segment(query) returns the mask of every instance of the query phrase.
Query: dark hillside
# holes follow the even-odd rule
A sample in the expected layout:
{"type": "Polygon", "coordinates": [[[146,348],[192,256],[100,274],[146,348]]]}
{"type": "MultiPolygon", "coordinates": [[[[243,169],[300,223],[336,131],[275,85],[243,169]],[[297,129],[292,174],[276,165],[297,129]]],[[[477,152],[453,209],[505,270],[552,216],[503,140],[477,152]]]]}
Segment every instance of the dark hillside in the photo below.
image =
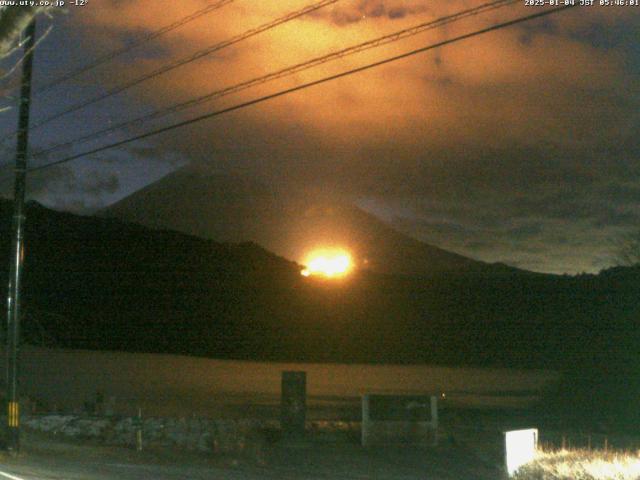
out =
{"type": "MultiPolygon", "coordinates": [[[[72,347],[184,353],[221,358],[250,358],[279,360],[404,363],[413,362],[558,368],[572,368],[579,365],[622,365],[634,361],[639,343],[636,327],[640,304],[640,283],[637,269],[616,269],[594,276],[567,277],[507,271],[495,273],[472,272],[417,276],[387,275],[361,271],[346,280],[332,283],[301,277],[298,266],[251,244],[223,244],[169,231],[156,231],[110,219],[77,216],[52,211],[31,203],[28,210],[25,286],[26,334],[38,339],[42,329],[62,346],[72,347]]],[[[8,253],[10,204],[2,202],[2,250],[8,253]]]]}

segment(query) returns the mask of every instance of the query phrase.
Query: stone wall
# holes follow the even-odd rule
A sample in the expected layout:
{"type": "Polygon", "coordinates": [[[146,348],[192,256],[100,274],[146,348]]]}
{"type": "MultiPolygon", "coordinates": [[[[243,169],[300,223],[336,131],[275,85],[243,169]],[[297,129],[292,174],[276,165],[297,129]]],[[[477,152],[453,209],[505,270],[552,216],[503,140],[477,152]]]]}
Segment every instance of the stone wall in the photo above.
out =
{"type": "MultiPolygon", "coordinates": [[[[98,444],[135,447],[137,431],[141,428],[144,447],[168,448],[216,454],[249,454],[258,458],[266,445],[277,440],[280,435],[280,422],[276,420],[238,419],[211,419],[199,417],[177,418],[147,417],[140,420],[136,417],[121,417],[93,416],[73,414],[43,414],[22,416],[22,425],[28,430],[43,432],[69,439],[92,441],[98,444]]],[[[360,422],[331,421],[307,421],[306,429],[309,434],[320,440],[325,438],[332,441],[336,436],[345,437],[359,436],[360,422]]]]}
{"type": "Polygon", "coordinates": [[[139,420],[135,417],[95,417],[79,415],[52,414],[27,416],[22,419],[22,425],[27,429],[79,440],[92,440],[99,444],[129,446],[135,446],[137,430],[142,429],[143,443],[146,447],[165,447],[210,453],[233,453],[251,448],[258,448],[267,441],[268,436],[279,429],[279,422],[247,419],[232,420],[218,419],[207,419],[198,417],[184,418],[164,418],[150,417],[139,420]]]}

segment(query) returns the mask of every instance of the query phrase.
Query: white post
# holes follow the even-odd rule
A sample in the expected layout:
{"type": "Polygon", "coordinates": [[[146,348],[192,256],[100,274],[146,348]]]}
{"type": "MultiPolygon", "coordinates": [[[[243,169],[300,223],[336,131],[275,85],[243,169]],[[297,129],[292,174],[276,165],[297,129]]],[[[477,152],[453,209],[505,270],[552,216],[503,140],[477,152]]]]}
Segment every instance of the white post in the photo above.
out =
{"type": "Polygon", "coordinates": [[[505,454],[505,465],[507,473],[510,477],[523,465],[534,460],[537,451],[538,439],[538,430],[534,428],[530,429],[517,430],[504,432],[505,454]]]}
{"type": "Polygon", "coordinates": [[[141,452],[143,448],[142,423],[143,422],[142,415],[142,409],[138,407],[138,412],[136,422],[136,451],[141,452]]]}
{"type": "Polygon", "coordinates": [[[361,441],[363,448],[369,445],[370,416],[370,399],[369,394],[364,394],[362,400],[362,412],[361,435],[361,441]]]}
{"type": "Polygon", "coordinates": [[[431,418],[431,424],[433,431],[433,446],[438,446],[438,434],[439,422],[438,415],[437,396],[430,396],[431,418]]]}

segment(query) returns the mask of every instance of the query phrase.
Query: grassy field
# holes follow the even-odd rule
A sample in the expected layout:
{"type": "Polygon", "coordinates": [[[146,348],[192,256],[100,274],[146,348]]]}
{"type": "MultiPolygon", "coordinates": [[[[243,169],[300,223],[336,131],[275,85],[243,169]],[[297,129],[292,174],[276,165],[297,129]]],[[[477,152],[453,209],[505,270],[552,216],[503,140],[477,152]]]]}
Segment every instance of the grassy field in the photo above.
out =
{"type": "Polygon", "coordinates": [[[453,405],[495,407],[517,407],[534,402],[542,391],[556,383],[560,375],[549,371],[444,367],[427,365],[394,365],[279,363],[220,360],[172,355],[167,355],[46,349],[26,346],[21,353],[20,386],[23,393],[61,411],[78,410],[85,402],[96,398],[96,392],[100,391],[105,400],[115,399],[116,413],[133,414],[139,406],[149,415],[182,415],[225,416],[231,411],[238,415],[254,417],[269,412],[278,415],[282,370],[301,370],[307,372],[307,390],[310,419],[328,417],[333,410],[338,416],[347,411],[359,413],[360,395],[369,392],[386,392],[416,394],[439,394],[446,391],[446,401],[453,405]]]}
{"type": "Polygon", "coordinates": [[[640,479],[640,451],[619,452],[595,450],[577,450],[564,450],[541,452],[535,461],[520,468],[513,478],[517,480],[635,480],[640,479]]]}

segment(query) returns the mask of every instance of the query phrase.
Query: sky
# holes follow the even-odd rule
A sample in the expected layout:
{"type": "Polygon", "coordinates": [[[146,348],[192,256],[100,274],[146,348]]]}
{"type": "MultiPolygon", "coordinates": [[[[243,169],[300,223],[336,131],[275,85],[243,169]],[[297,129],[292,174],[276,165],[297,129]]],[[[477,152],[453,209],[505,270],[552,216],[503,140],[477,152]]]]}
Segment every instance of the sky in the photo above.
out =
{"type": "MultiPolygon", "coordinates": [[[[29,196],[55,208],[89,214],[189,163],[208,165],[215,171],[249,176],[268,184],[308,186],[345,196],[402,232],[436,246],[488,262],[498,261],[534,271],[561,273],[596,272],[613,264],[619,238],[636,229],[640,219],[640,41],[640,7],[635,6],[579,7],[435,49],[405,59],[32,174],[29,180],[29,196]]],[[[32,152],[189,99],[363,42],[483,4],[475,0],[342,0],[195,61],[31,131],[32,152]]],[[[53,89],[33,96],[32,124],[147,73],[310,4],[315,0],[236,0],[53,89]]],[[[212,0],[88,0],[87,5],[54,9],[49,18],[42,16],[37,30],[45,35],[37,47],[34,68],[35,88],[211,4],[212,0]]],[[[438,42],[544,9],[522,1],[236,93],[167,117],[30,160],[32,166],[108,144],[133,135],[438,42]]],[[[17,123],[15,88],[19,75],[8,73],[18,58],[14,55],[0,64],[6,74],[0,81],[7,109],[0,114],[0,135],[10,134],[17,123]]],[[[4,138],[3,163],[12,161],[15,139],[4,138]]],[[[0,172],[0,190],[10,193],[11,177],[6,168],[0,172]]]]}

